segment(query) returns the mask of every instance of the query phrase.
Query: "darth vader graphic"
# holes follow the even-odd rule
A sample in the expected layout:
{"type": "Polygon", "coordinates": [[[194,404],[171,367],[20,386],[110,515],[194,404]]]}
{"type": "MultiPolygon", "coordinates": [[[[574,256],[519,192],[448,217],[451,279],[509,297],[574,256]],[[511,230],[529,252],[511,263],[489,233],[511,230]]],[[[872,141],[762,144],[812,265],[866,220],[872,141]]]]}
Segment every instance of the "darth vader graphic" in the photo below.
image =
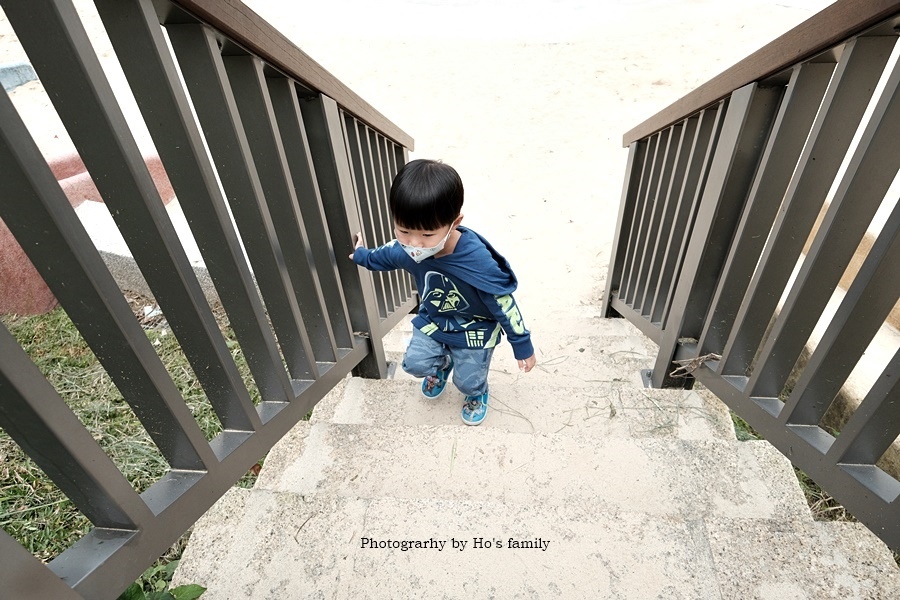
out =
{"type": "Polygon", "coordinates": [[[468,302],[451,280],[441,273],[430,271],[425,275],[425,292],[423,298],[423,302],[433,307],[428,309],[432,314],[452,313],[460,311],[465,312],[470,306],[468,302]]]}

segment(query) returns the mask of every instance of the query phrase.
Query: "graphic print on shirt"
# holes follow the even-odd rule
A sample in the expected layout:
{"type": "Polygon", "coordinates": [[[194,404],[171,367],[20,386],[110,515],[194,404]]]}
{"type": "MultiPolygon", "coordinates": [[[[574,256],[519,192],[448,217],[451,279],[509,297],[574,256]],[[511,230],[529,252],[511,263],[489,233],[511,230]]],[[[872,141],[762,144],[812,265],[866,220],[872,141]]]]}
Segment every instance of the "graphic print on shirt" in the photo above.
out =
{"type": "Polygon", "coordinates": [[[429,271],[424,278],[425,286],[422,304],[426,309],[432,322],[420,330],[428,336],[438,331],[465,333],[465,344],[470,348],[487,348],[494,347],[500,339],[501,326],[489,318],[473,314],[471,305],[452,280],[440,272],[429,271]]]}
{"type": "Polygon", "coordinates": [[[422,301],[435,307],[438,313],[462,312],[468,309],[470,306],[468,302],[459,291],[455,284],[443,274],[429,270],[425,277],[425,293],[422,301]]]}

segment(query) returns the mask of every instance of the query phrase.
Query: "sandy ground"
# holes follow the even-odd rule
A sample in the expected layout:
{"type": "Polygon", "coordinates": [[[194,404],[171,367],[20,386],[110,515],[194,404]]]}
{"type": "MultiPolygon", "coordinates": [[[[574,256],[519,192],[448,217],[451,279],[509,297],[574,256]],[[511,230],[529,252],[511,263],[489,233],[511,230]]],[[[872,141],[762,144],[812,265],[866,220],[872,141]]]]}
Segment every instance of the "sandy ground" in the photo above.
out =
{"type": "Polygon", "coordinates": [[[551,310],[599,300],[620,198],[627,152],[621,142],[623,133],[827,5],[828,1],[778,2],[755,0],[737,3],[703,0],[686,1],[588,2],[573,0],[532,2],[453,0],[448,2],[411,0],[370,5],[359,0],[342,0],[330,5],[328,16],[347,24],[347,31],[322,30],[289,1],[251,0],[246,3],[281,30],[316,60],[416,139],[415,157],[439,158],[459,169],[466,186],[466,223],[480,230],[508,255],[521,280],[519,300],[524,309],[551,310]]]}
{"type": "MultiPolygon", "coordinates": [[[[459,169],[466,186],[465,223],[481,231],[510,259],[520,278],[519,302],[524,310],[552,311],[599,300],[616,218],[627,154],[621,143],[623,133],[832,2],[825,0],[715,0],[559,1],[391,0],[375,3],[358,0],[337,0],[312,10],[290,0],[247,0],[248,4],[312,57],[417,140],[413,157],[439,158],[459,169]]],[[[72,149],[37,81],[10,93],[48,158],[72,149]]],[[[91,17],[92,3],[80,0],[75,5],[87,17],[86,24],[143,150],[153,151],[98,21],[91,17]]],[[[26,58],[5,17],[0,20],[0,65],[26,58]]]]}

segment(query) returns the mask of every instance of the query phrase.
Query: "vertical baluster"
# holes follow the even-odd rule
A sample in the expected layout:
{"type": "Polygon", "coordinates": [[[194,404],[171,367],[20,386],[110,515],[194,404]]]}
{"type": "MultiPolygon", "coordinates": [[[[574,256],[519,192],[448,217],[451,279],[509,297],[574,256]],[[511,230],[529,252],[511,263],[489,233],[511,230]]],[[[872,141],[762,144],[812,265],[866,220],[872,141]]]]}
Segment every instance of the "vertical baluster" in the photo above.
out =
{"type": "MultiPolygon", "coordinates": [[[[359,215],[359,202],[355,192],[343,123],[339,108],[333,99],[321,95],[315,98],[300,99],[301,112],[305,123],[333,246],[337,257],[346,256],[353,253],[352,235],[362,230],[359,215]]],[[[338,260],[338,266],[353,330],[369,335],[370,351],[353,372],[358,376],[384,378],[387,372],[387,366],[383,343],[379,334],[380,328],[375,296],[368,273],[349,260],[338,260]]]]}
{"type": "MultiPolygon", "coordinates": [[[[375,196],[378,200],[379,213],[381,217],[381,228],[383,232],[385,242],[393,237],[393,224],[388,207],[391,185],[391,175],[388,167],[384,136],[369,128],[369,142],[372,148],[372,169],[374,174],[375,190],[375,196]]],[[[386,275],[388,315],[392,314],[400,305],[399,288],[400,271],[388,271],[386,275]]]]}
{"type": "MultiPolygon", "coordinates": [[[[401,167],[407,163],[405,151],[400,145],[395,142],[389,141],[390,147],[389,157],[390,161],[390,178],[391,183],[401,167]]],[[[413,294],[413,286],[412,279],[409,273],[404,271],[399,273],[401,285],[402,300],[404,303],[409,301],[413,294]]]]}
{"type": "Polygon", "coordinates": [[[664,330],[667,324],[669,312],[681,270],[688,243],[692,233],[697,211],[704,189],[726,111],[724,103],[704,110],[699,117],[699,122],[690,152],[688,172],[680,191],[674,222],[661,271],[659,289],[650,316],[651,322],[656,323],[664,330]]]}
{"type": "Polygon", "coordinates": [[[631,229],[624,229],[626,223],[630,225],[634,222],[636,212],[638,208],[638,194],[648,145],[647,141],[633,142],[629,148],[628,160],[626,165],[624,185],[617,218],[617,222],[607,276],[606,289],[604,295],[604,314],[607,318],[617,314],[613,306],[613,293],[619,292],[623,283],[622,279],[630,240],[631,229]]]}
{"type": "MultiPolygon", "coordinates": [[[[331,250],[327,229],[321,207],[321,200],[312,169],[305,129],[299,109],[295,84],[287,78],[271,77],[267,79],[271,101],[277,118],[286,162],[289,167],[299,214],[298,224],[310,247],[312,270],[305,281],[298,282],[304,289],[303,304],[305,318],[312,333],[311,340],[317,361],[335,362],[337,353],[335,339],[325,297],[326,288],[332,292],[339,289],[332,266],[336,258],[331,250]]],[[[338,293],[338,301],[342,299],[338,293]]]]}
{"type": "Polygon", "coordinates": [[[895,148],[900,135],[900,63],[895,63],[856,148],[836,189],[833,198],[800,270],[761,352],[761,358],[748,383],[751,396],[777,397],[835,288],[900,168],[900,157],[895,148]]]}
{"type": "MultiPolygon", "coordinates": [[[[370,200],[374,230],[379,244],[383,244],[393,237],[392,232],[392,225],[388,216],[388,198],[384,190],[384,176],[381,164],[381,154],[376,133],[362,123],[358,123],[359,136],[366,151],[364,155],[364,163],[367,175],[367,182],[368,196],[370,200]]],[[[388,317],[397,305],[394,296],[393,282],[395,275],[394,271],[382,272],[383,284],[386,311],[384,316],[388,317]]]]}
{"type": "Polygon", "coordinates": [[[250,262],[278,338],[284,345],[301,338],[298,323],[302,320],[300,310],[287,269],[283,253],[244,128],[213,31],[202,25],[167,25],[169,37],[176,54],[211,154],[250,262]]]}
{"type": "Polygon", "coordinates": [[[313,275],[313,260],[286,159],[260,59],[252,56],[224,56],[225,67],[249,145],[283,253],[284,259],[300,312],[280,329],[276,329],[281,349],[293,379],[316,379],[319,371],[314,364],[314,356],[318,353],[327,356],[332,346],[328,328],[324,326],[321,292],[313,275]]]}
{"type": "Polygon", "coordinates": [[[301,210],[315,261],[317,279],[322,290],[322,295],[326,302],[325,309],[330,319],[325,325],[333,342],[345,348],[352,346],[345,300],[341,289],[336,267],[337,258],[333,250],[314,169],[306,131],[298,101],[296,84],[286,79],[273,78],[269,80],[270,91],[279,121],[285,123],[281,128],[282,138],[301,210]]]}
{"type": "MultiPolygon", "coordinates": [[[[134,2],[118,2],[114,0],[97,0],[97,10],[107,27],[113,45],[180,202],[202,255],[261,394],[264,400],[284,401],[292,397],[292,391],[273,337],[266,322],[265,315],[210,164],[207,159],[202,137],[196,125],[152,4],[149,0],[134,2]]],[[[247,396],[241,391],[236,402],[228,403],[232,410],[241,411],[258,427],[258,417],[247,396]]],[[[158,286],[163,289],[174,280],[170,271],[159,269],[160,284],[148,281],[155,293],[158,286]]],[[[147,222],[137,219],[135,235],[139,238],[147,237],[147,222]]],[[[242,390],[243,384],[235,371],[235,389],[242,390]]],[[[181,343],[192,344],[191,336],[178,336],[181,343]]],[[[173,309],[178,309],[182,304],[173,300],[173,309]]],[[[91,131],[86,136],[95,137],[97,132],[91,131]]]]}
{"type": "Polygon", "coordinates": [[[217,461],[199,427],[132,312],[7,95],[0,93],[0,159],[6,192],[0,195],[0,215],[61,304],[165,458],[173,468],[202,471],[217,461]]]}
{"type": "Polygon", "coordinates": [[[669,131],[665,130],[653,135],[653,152],[651,161],[647,167],[647,175],[646,184],[642,186],[641,207],[633,232],[633,243],[631,247],[631,253],[629,257],[631,261],[627,277],[628,285],[623,299],[628,305],[633,307],[638,294],[639,274],[643,266],[642,262],[647,244],[649,224],[655,204],[655,192],[658,188],[660,173],[664,161],[669,131]]]}
{"type": "Polygon", "coordinates": [[[652,379],[655,388],[667,381],[678,340],[684,337],[699,337],[719,273],[742,210],[748,188],[773,121],[780,95],[778,90],[760,88],[755,84],[749,84],[732,94],[698,212],[697,219],[685,257],[684,265],[674,298],[671,317],[667,323],[652,379]]]}
{"type": "MultiPolygon", "coordinates": [[[[392,182],[398,170],[397,159],[397,144],[385,136],[380,135],[383,146],[383,160],[386,186],[385,193],[386,202],[388,201],[392,182]]],[[[395,278],[395,296],[397,300],[397,309],[409,298],[408,281],[408,273],[402,270],[398,270],[394,272],[395,278]]],[[[394,237],[392,218],[388,209],[386,215],[387,219],[385,224],[387,233],[389,239],[394,237]]]]}
{"type": "MultiPolygon", "coordinates": [[[[396,142],[390,141],[391,146],[390,159],[391,170],[390,171],[390,179],[391,183],[398,172],[408,161],[408,150],[396,142]]],[[[413,278],[408,272],[398,272],[402,286],[404,302],[408,303],[415,293],[415,284],[413,278]]],[[[391,237],[395,237],[393,230],[393,221],[388,210],[388,228],[391,237]]]]}
{"type": "Polygon", "coordinates": [[[635,205],[630,220],[622,270],[622,275],[618,291],[618,297],[622,302],[627,304],[627,299],[630,290],[633,286],[632,274],[637,242],[637,233],[645,207],[647,191],[649,185],[656,153],[658,136],[651,136],[645,141],[646,147],[640,167],[640,178],[636,192],[635,205]]]}
{"type": "Polygon", "coordinates": [[[7,9],[7,15],[15,27],[57,110],[142,272],[149,283],[203,388],[223,425],[237,429],[252,430],[259,422],[240,377],[140,153],[81,23],[71,3],[57,2],[36,7],[13,3],[7,9]]]}
{"type": "MultiPolygon", "coordinates": [[[[369,182],[371,177],[368,168],[368,151],[367,138],[360,135],[360,126],[352,116],[344,114],[345,133],[350,157],[350,165],[357,194],[359,198],[359,212],[362,222],[362,230],[364,239],[368,247],[375,247],[380,246],[382,237],[378,228],[377,201],[371,195],[369,182]]],[[[374,287],[378,313],[382,319],[387,318],[388,310],[386,303],[386,280],[383,272],[371,272],[370,276],[374,287]]]]}
{"type": "Polygon", "coordinates": [[[882,229],[839,307],[814,351],[792,391],[781,416],[783,423],[817,425],[890,313],[900,294],[900,278],[896,277],[900,270],[900,203],[898,203],[882,229]]]}
{"type": "Polygon", "coordinates": [[[132,530],[145,525],[152,519],[152,515],[137,493],[79,420],[6,329],[0,324],[0,398],[0,425],[53,481],[94,526],[132,530]]]}
{"type": "Polygon", "coordinates": [[[733,322],[759,259],[763,247],[784,195],[834,68],[834,62],[804,64],[793,69],[766,149],[749,194],[747,205],[739,225],[714,297],[712,310],[699,342],[699,354],[722,353],[733,322]]]}
{"type": "Polygon", "coordinates": [[[685,128],[683,122],[669,127],[667,139],[663,166],[654,195],[653,208],[649,223],[647,243],[642,260],[634,306],[635,310],[642,316],[649,316],[646,306],[648,298],[652,298],[656,284],[656,278],[652,273],[657,257],[660,239],[663,235],[663,217],[670,203],[672,179],[676,174],[675,166],[685,128]]]}
{"type": "Polygon", "coordinates": [[[722,354],[724,358],[719,372],[726,375],[746,376],[806,241],[806,232],[811,230],[870,99],[890,54],[894,42],[893,38],[869,37],[856,39],[845,45],[840,58],[785,196],[779,213],[738,313],[722,354]]]}
{"type": "Polygon", "coordinates": [[[838,464],[873,465],[879,460],[900,435],[900,413],[897,409],[897,403],[900,398],[900,350],[898,350],[852,416],[828,452],[828,459],[838,464]]]}

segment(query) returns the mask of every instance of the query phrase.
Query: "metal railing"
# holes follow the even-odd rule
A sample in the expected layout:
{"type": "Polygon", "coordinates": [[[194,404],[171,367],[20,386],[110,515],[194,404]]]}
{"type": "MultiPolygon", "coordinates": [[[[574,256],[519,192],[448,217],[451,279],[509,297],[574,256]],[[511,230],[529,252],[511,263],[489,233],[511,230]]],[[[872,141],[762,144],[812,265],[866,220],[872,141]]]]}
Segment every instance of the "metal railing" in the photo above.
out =
{"type": "Polygon", "coordinates": [[[0,3],[220,421],[223,432],[207,441],[6,93],[0,95],[0,214],[167,461],[170,471],[143,493],[137,493],[4,326],[0,326],[0,424],[94,526],[85,537],[44,565],[7,533],[0,530],[0,596],[14,598],[113,598],[139,576],[345,375],[385,376],[386,364],[381,337],[418,304],[411,279],[395,274],[376,279],[349,260],[355,231],[364,230],[369,244],[385,243],[391,236],[386,207],[386,193],[413,140],[238,1],[96,0],[96,8],[183,210],[262,399],[254,405],[141,156],[133,135],[72,0],[4,0],[0,3]]]}
{"type": "Polygon", "coordinates": [[[823,418],[855,367],[874,357],[864,355],[900,296],[900,207],[894,182],[900,168],[900,72],[895,48],[900,22],[900,1],[841,0],[626,134],[629,157],[606,291],[607,316],[625,316],[659,345],[659,355],[646,383],[656,387],[690,386],[692,381],[671,376],[681,365],[894,549],[900,551],[900,481],[879,462],[900,434],[900,347],[874,361],[879,372],[855,412],[838,432],[824,425],[823,418]],[[874,228],[875,241],[845,293],[837,287],[862,239],[874,228]],[[808,361],[799,360],[820,320],[825,328],[808,361]]]}

